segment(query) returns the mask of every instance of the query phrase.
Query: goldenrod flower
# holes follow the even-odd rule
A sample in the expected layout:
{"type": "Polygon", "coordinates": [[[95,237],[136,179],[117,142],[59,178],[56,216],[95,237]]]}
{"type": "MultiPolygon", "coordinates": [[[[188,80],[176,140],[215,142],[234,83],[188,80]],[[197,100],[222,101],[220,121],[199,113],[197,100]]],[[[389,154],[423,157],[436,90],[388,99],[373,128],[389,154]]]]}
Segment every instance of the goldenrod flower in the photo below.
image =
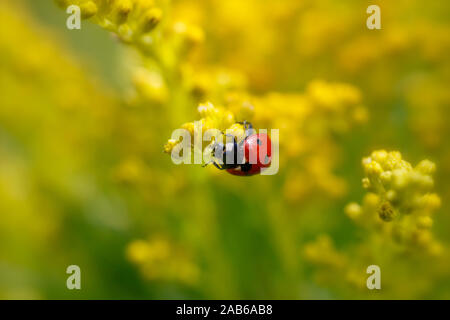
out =
{"type": "MultiPolygon", "coordinates": [[[[203,134],[206,130],[215,129],[224,132],[229,129],[228,132],[238,137],[242,137],[244,133],[242,125],[235,125],[234,114],[221,107],[217,107],[210,103],[209,101],[198,106],[197,110],[201,118],[199,121],[200,126],[197,130],[201,129],[203,134]]],[[[171,153],[173,149],[179,142],[172,139],[171,138],[164,147],[164,151],[167,153],[171,153]]],[[[195,127],[193,122],[189,122],[182,125],[181,128],[186,129],[189,133],[192,139],[194,138],[194,131],[195,127]]],[[[203,142],[202,152],[206,145],[212,142],[203,142]]]]}
{"type": "Polygon", "coordinates": [[[435,171],[435,164],[428,160],[423,160],[415,167],[403,159],[399,151],[389,152],[384,150],[374,151],[369,157],[364,158],[362,162],[366,176],[363,180],[363,185],[369,192],[366,196],[364,203],[361,208],[356,204],[352,204],[346,207],[346,212],[352,219],[370,224],[375,222],[373,217],[377,216],[387,224],[392,224],[392,227],[383,227],[384,231],[392,236],[406,245],[417,245],[430,249],[436,244],[427,230],[432,227],[432,214],[439,207],[440,201],[438,196],[432,190],[434,183],[432,175],[435,171]],[[398,238],[398,233],[401,229],[402,236],[398,238]],[[372,200],[368,202],[369,195],[372,200]]]}
{"type": "Polygon", "coordinates": [[[91,19],[91,21],[116,34],[124,41],[143,49],[149,46],[143,37],[149,32],[152,31],[161,20],[163,15],[162,10],[155,1],[131,0],[117,0],[113,1],[107,0],[56,0],[59,6],[65,8],[72,4],[80,7],[83,19],[91,19]]]}

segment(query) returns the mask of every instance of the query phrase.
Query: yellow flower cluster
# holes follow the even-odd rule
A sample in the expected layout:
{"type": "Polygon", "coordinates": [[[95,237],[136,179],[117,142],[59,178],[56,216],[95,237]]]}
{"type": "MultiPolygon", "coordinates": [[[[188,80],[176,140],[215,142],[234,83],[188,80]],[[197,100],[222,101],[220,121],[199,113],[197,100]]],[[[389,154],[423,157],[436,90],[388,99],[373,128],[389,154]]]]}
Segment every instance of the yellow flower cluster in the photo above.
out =
{"type": "Polygon", "coordinates": [[[127,255],[130,261],[137,264],[143,276],[149,280],[172,281],[176,281],[186,284],[193,285],[198,281],[199,273],[197,266],[193,263],[191,257],[186,253],[185,249],[177,245],[163,237],[153,237],[148,240],[135,240],[128,245],[127,251],[127,255]]]}
{"type": "Polygon", "coordinates": [[[77,5],[80,9],[82,18],[86,19],[90,19],[104,28],[117,34],[121,40],[127,43],[132,43],[142,45],[151,42],[151,38],[143,38],[148,32],[152,31],[161,20],[163,13],[159,4],[152,0],[60,0],[55,0],[60,7],[65,9],[72,5],[77,5]]]}
{"type": "Polygon", "coordinates": [[[322,236],[307,244],[304,249],[304,258],[316,267],[315,277],[318,283],[330,286],[343,293],[357,289],[364,297],[368,292],[366,286],[367,275],[365,271],[368,266],[374,264],[381,267],[384,286],[388,288],[386,294],[391,297],[400,297],[408,291],[424,292],[420,285],[406,285],[396,277],[407,277],[418,270],[427,269],[437,280],[443,272],[440,267],[430,267],[428,261],[446,266],[448,262],[448,255],[442,245],[434,239],[431,230],[433,220],[432,215],[440,205],[440,197],[432,191],[435,166],[430,160],[424,160],[414,167],[396,151],[389,152],[382,150],[373,152],[362,160],[365,173],[362,184],[367,191],[361,204],[351,203],[345,207],[345,213],[360,227],[363,234],[358,245],[348,248],[344,251],[337,250],[329,236],[322,236]],[[404,264],[416,263],[416,270],[405,269],[404,264]],[[401,262],[396,261],[395,257],[402,257],[401,262]],[[384,276],[384,271],[389,271],[388,275],[384,276]]]}
{"type": "MultiPolygon", "coordinates": [[[[191,139],[191,146],[193,149],[194,130],[204,133],[208,130],[213,129],[219,130],[223,133],[227,132],[237,137],[237,139],[241,139],[244,134],[244,129],[242,125],[236,124],[234,115],[229,111],[220,107],[215,107],[212,103],[208,102],[199,105],[197,110],[201,118],[198,122],[198,127],[196,128],[194,122],[189,122],[182,125],[181,128],[186,130],[189,132],[191,139]]],[[[169,139],[164,148],[165,153],[171,153],[174,148],[180,143],[180,140],[169,139]]],[[[211,142],[205,141],[202,144],[202,151],[211,142]]],[[[220,137],[225,140],[224,134],[220,137]]]]}
{"type": "Polygon", "coordinates": [[[363,185],[369,192],[365,195],[362,206],[352,202],[346,208],[347,215],[356,221],[368,224],[374,224],[384,232],[389,234],[396,240],[403,244],[423,248],[433,254],[439,254],[442,248],[433,238],[430,230],[432,226],[433,214],[440,206],[440,199],[438,195],[432,192],[434,182],[432,175],[435,170],[435,164],[428,160],[421,161],[416,167],[412,167],[410,163],[402,159],[400,152],[388,152],[383,150],[373,152],[370,156],[363,159],[363,165],[366,176],[363,180],[363,185]]]}
{"type": "Polygon", "coordinates": [[[146,104],[159,105],[170,103],[171,95],[177,95],[178,88],[182,87],[187,80],[183,79],[185,70],[190,68],[186,65],[189,56],[196,44],[203,42],[203,31],[196,25],[178,20],[171,13],[169,1],[163,0],[56,0],[57,4],[64,9],[71,5],[76,5],[80,7],[82,16],[113,34],[124,43],[137,50],[140,54],[139,57],[129,54],[127,67],[130,71],[134,90],[128,97],[128,102],[132,105],[146,104]],[[168,86],[173,86],[170,91],[168,86]]]}

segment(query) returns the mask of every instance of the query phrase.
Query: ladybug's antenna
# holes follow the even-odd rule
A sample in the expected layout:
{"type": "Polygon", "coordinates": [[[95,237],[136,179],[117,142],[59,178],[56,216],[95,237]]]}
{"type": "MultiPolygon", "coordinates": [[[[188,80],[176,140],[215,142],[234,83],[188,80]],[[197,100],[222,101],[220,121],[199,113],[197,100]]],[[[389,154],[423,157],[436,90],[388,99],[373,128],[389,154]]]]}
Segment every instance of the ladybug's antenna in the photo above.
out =
{"type": "Polygon", "coordinates": [[[216,162],[215,162],[213,153],[215,153],[215,150],[218,145],[220,145],[216,142],[214,142],[207,146],[207,149],[211,150],[211,155],[209,157],[209,161],[205,162],[206,163],[201,166],[204,167],[205,167],[209,165],[210,164],[214,164],[217,168],[216,162]]]}
{"type": "Polygon", "coordinates": [[[214,166],[220,170],[223,170],[223,167],[219,164],[213,160],[211,160],[202,165],[202,167],[205,167],[209,165],[209,164],[213,164],[214,166]]]}

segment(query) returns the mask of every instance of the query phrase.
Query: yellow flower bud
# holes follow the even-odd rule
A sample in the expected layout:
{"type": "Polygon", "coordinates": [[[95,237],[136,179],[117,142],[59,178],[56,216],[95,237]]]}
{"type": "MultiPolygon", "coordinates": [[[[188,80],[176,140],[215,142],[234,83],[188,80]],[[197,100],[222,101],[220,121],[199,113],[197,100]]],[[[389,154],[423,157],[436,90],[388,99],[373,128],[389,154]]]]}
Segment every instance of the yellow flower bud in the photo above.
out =
{"type": "Polygon", "coordinates": [[[133,9],[133,2],[130,0],[116,0],[114,4],[115,4],[114,10],[115,16],[115,20],[114,18],[115,23],[119,24],[123,24],[127,20],[129,15],[133,9]]]}
{"type": "Polygon", "coordinates": [[[364,197],[363,202],[364,206],[371,209],[374,208],[378,207],[379,201],[380,201],[380,197],[376,194],[369,192],[364,197]]]}
{"type": "Polygon", "coordinates": [[[437,194],[433,193],[432,194],[428,194],[424,196],[424,200],[425,204],[424,204],[426,208],[433,211],[438,209],[441,205],[441,201],[439,196],[437,194]]]}
{"type": "Polygon", "coordinates": [[[80,5],[81,15],[82,18],[85,19],[91,18],[93,16],[97,14],[98,10],[97,5],[92,1],[88,1],[80,5]]]}
{"type": "Polygon", "coordinates": [[[137,90],[141,96],[147,99],[152,102],[159,104],[161,104],[167,101],[169,93],[163,78],[160,73],[154,72],[150,72],[143,68],[142,68],[133,73],[133,82],[137,90]]]}
{"type": "Polygon", "coordinates": [[[370,177],[375,177],[380,176],[383,171],[383,169],[379,163],[375,162],[371,162],[365,166],[366,174],[370,177]]]}
{"type": "Polygon", "coordinates": [[[202,43],[204,40],[204,33],[202,29],[200,27],[196,26],[190,26],[192,27],[188,28],[186,35],[190,43],[195,44],[202,43]]]}
{"type": "Polygon", "coordinates": [[[182,125],[182,128],[188,130],[191,136],[193,137],[194,133],[195,126],[193,122],[188,122],[190,123],[186,123],[182,125]]]}
{"type": "Polygon", "coordinates": [[[130,261],[137,263],[141,263],[145,261],[148,258],[149,254],[149,246],[147,242],[142,240],[137,240],[132,242],[128,245],[127,252],[127,256],[130,261]]]}
{"type": "Polygon", "coordinates": [[[183,35],[187,41],[191,44],[195,44],[203,42],[204,38],[204,34],[202,29],[200,27],[192,25],[186,24],[183,22],[178,22],[174,24],[174,31],[178,34],[183,35]]]}
{"type": "Polygon", "coordinates": [[[141,23],[140,28],[141,32],[144,33],[148,32],[154,29],[156,26],[161,20],[163,13],[161,9],[157,8],[152,8],[146,11],[145,11],[141,19],[141,23]]]}
{"type": "Polygon", "coordinates": [[[428,230],[419,229],[412,233],[412,239],[414,243],[422,247],[426,247],[431,244],[433,243],[431,232],[428,230]]]}
{"type": "Polygon", "coordinates": [[[433,221],[430,216],[419,216],[417,220],[417,224],[418,228],[423,229],[428,229],[432,227],[433,221]]]}
{"type": "Polygon", "coordinates": [[[373,160],[382,164],[385,163],[388,157],[388,153],[384,150],[380,150],[378,151],[374,151],[371,155],[371,157],[373,160]]]}
{"type": "Polygon", "coordinates": [[[422,160],[416,167],[417,170],[422,173],[426,175],[431,175],[435,172],[436,168],[436,165],[432,162],[428,160],[422,160]]]}
{"type": "Polygon", "coordinates": [[[345,213],[352,219],[356,219],[361,215],[362,211],[362,209],[360,205],[356,203],[349,203],[345,208],[345,213]]]}
{"type": "Polygon", "coordinates": [[[390,191],[386,192],[386,199],[390,201],[388,202],[394,203],[397,199],[397,192],[394,190],[388,190],[390,191]]]}
{"type": "Polygon", "coordinates": [[[408,182],[408,172],[404,169],[396,169],[392,171],[392,184],[393,188],[397,190],[405,188],[408,182]]]}
{"type": "Polygon", "coordinates": [[[164,152],[167,153],[171,153],[173,149],[173,148],[180,142],[174,139],[169,139],[167,143],[164,146],[164,152]]]}
{"type": "Polygon", "coordinates": [[[362,179],[362,184],[364,189],[369,189],[371,186],[370,180],[366,177],[362,179]]]}
{"type": "Polygon", "coordinates": [[[392,176],[392,172],[390,171],[385,171],[380,174],[380,178],[382,182],[382,183],[386,185],[386,184],[390,183],[392,176]]]}

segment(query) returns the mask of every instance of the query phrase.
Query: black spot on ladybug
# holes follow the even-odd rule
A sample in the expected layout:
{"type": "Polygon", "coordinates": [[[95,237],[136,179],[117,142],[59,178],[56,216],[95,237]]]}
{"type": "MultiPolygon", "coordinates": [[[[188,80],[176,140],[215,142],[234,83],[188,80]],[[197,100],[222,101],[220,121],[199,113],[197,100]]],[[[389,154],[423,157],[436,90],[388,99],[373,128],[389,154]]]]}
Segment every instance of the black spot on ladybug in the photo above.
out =
{"type": "Polygon", "coordinates": [[[257,139],[257,144],[260,146],[262,146],[262,141],[259,139],[257,139]]]}

